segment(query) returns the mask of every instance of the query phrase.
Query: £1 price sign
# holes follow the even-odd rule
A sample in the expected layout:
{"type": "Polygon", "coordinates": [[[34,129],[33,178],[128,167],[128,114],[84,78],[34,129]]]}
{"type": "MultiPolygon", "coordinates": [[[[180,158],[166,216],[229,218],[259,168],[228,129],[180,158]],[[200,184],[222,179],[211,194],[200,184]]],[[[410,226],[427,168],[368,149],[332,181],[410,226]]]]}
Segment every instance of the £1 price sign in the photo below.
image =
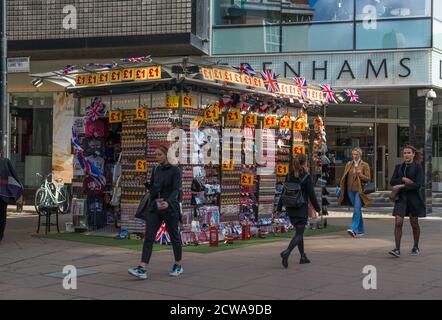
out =
{"type": "Polygon", "coordinates": [[[232,160],[225,160],[222,165],[223,171],[233,171],[234,167],[234,161],[232,160]]]}
{"type": "Polygon", "coordinates": [[[242,174],[241,179],[241,184],[244,186],[250,186],[248,187],[254,186],[254,175],[246,174],[242,174]]]}
{"type": "Polygon", "coordinates": [[[294,131],[301,132],[305,132],[306,130],[306,123],[301,119],[299,120],[297,120],[294,124],[294,131]]]}
{"type": "Polygon", "coordinates": [[[110,82],[113,83],[121,82],[122,76],[122,71],[120,70],[115,70],[110,72],[110,82]]]}
{"type": "Polygon", "coordinates": [[[293,155],[295,156],[301,154],[305,154],[305,146],[294,146],[293,149],[293,155]]]}
{"type": "Polygon", "coordinates": [[[276,169],[277,171],[277,176],[287,176],[288,174],[289,169],[289,165],[277,165],[276,169]]]}
{"type": "Polygon", "coordinates": [[[245,118],[245,126],[252,127],[258,124],[258,119],[256,114],[252,114],[254,115],[247,115],[245,118]]]}
{"type": "Polygon", "coordinates": [[[241,121],[241,114],[239,109],[235,109],[230,111],[227,113],[227,122],[232,123],[236,123],[240,121],[241,121]]]}
{"type": "Polygon", "coordinates": [[[166,99],[166,107],[169,108],[175,109],[179,108],[179,96],[167,96],[166,99]]]}
{"type": "Polygon", "coordinates": [[[288,117],[283,117],[280,121],[280,129],[287,129],[291,128],[291,123],[292,123],[290,118],[288,117]]]}
{"type": "Polygon", "coordinates": [[[275,127],[277,124],[277,117],[275,116],[269,116],[264,119],[264,127],[267,128],[275,127]]]}
{"type": "Polygon", "coordinates": [[[183,96],[182,99],[182,106],[185,108],[193,108],[193,97],[189,96],[183,96]]]}
{"type": "Polygon", "coordinates": [[[98,75],[98,79],[97,83],[100,84],[106,84],[110,82],[110,72],[102,72],[104,73],[99,73],[98,75]]]}
{"type": "Polygon", "coordinates": [[[136,172],[142,173],[146,173],[147,171],[147,161],[145,160],[136,160],[136,172]]]}
{"type": "Polygon", "coordinates": [[[86,76],[82,75],[77,75],[76,78],[76,86],[83,86],[85,85],[87,81],[86,76]]]}
{"type": "Polygon", "coordinates": [[[122,73],[123,74],[122,79],[124,81],[134,81],[135,79],[135,73],[136,73],[135,69],[131,68],[127,69],[124,69],[122,73]]]}
{"type": "Polygon", "coordinates": [[[109,114],[109,122],[112,123],[118,123],[122,122],[122,113],[119,111],[111,111],[109,114]]]}
{"type": "Polygon", "coordinates": [[[157,67],[150,67],[145,70],[147,70],[147,74],[148,80],[156,80],[161,79],[161,67],[159,66],[155,66],[157,67]]]}
{"type": "Polygon", "coordinates": [[[147,110],[143,108],[137,108],[136,111],[136,120],[145,121],[149,118],[148,117],[147,110]]]}
{"type": "Polygon", "coordinates": [[[210,108],[206,110],[205,109],[204,116],[206,121],[213,121],[218,119],[219,117],[219,108],[215,106],[215,107],[210,108]]]}

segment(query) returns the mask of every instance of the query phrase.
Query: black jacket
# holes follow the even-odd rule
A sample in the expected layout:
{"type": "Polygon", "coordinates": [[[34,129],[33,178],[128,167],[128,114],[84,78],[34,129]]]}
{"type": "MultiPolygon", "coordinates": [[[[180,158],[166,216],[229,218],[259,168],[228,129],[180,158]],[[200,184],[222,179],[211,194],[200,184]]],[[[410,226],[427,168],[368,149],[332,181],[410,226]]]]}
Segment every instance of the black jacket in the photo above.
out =
{"type": "Polygon", "coordinates": [[[395,214],[404,214],[407,208],[420,217],[426,217],[426,210],[424,200],[423,201],[422,189],[425,180],[423,166],[414,162],[408,166],[404,163],[396,166],[394,173],[390,182],[391,186],[402,185],[405,183],[401,180],[405,177],[408,178],[414,182],[413,184],[407,185],[404,189],[400,191],[398,200],[396,201],[394,211],[395,214]]]}
{"type": "Polygon", "coordinates": [[[5,158],[0,158],[0,198],[6,203],[11,204],[15,204],[18,199],[23,195],[23,187],[19,180],[19,179],[9,159],[5,158]],[[14,178],[14,180],[8,178],[14,178]]]}
{"type": "MultiPolygon", "coordinates": [[[[310,200],[313,206],[317,212],[321,212],[321,208],[317,199],[313,185],[313,182],[311,176],[308,176],[301,185],[302,190],[303,192],[304,198],[307,202],[303,207],[295,209],[296,208],[286,208],[288,217],[293,217],[308,218],[308,200],[310,200]]],[[[299,178],[295,178],[293,174],[289,174],[286,179],[286,182],[291,183],[300,183],[308,173],[302,173],[299,178]]],[[[282,200],[280,198],[278,206],[278,211],[281,211],[283,206],[282,200]]]]}
{"type": "Polygon", "coordinates": [[[161,198],[168,202],[170,211],[174,213],[179,215],[180,211],[179,204],[182,187],[182,181],[180,169],[178,167],[170,165],[160,166],[156,167],[152,173],[149,187],[150,193],[150,198],[149,211],[153,210],[157,210],[156,204],[155,200],[161,198]]]}

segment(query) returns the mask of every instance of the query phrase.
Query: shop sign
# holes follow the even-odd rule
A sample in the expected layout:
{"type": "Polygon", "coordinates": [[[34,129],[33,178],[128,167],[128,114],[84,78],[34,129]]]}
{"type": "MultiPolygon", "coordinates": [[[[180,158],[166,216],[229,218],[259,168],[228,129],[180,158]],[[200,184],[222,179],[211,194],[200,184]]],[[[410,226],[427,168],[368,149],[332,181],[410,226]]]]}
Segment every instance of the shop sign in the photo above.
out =
{"type": "Polygon", "coordinates": [[[146,109],[142,108],[137,108],[136,111],[136,120],[145,121],[148,119],[148,114],[146,109]]]}
{"type": "Polygon", "coordinates": [[[264,121],[264,127],[267,128],[276,127],[277,123],[277,116],[267,116],[264,121]]]}
{"type": "Polygon", "coordinates": [[[30,71],[30,57],[21,57],[17,58],[9,58],[7,59],[7,63],[8,73],[12,74],[15,73],[29,73],[30,71]]]}
{"type": "Polygon", "coordinates": [[[76,76],[76,87],[91,87],[97,85],[134,81],[138,81],[155,80],[161,79],[161,66],[153,66],[155,67],[135,68],[126,68],[126,69],[103,72],[87,74],[81,74],[76,76]]]}
{"type": "Polygon", "coordinates": [[[180,98],[179,96],[166,96],[166,107],[168,108],[175,109],[179,108],[179,104],[180,98]]]}
{"type": "Polygon", "coordinates": [[[285,164],[286,165],[277,165],[276,170],[277,176],[287,176],[289,171],[289,165],[285,164]]]}
{"type": "Polygon", "coordinates": [[[136,160],[136,172],[141,173],[147,173],[147,161],[145,160],[136,160]]]}
{"type": "Polygon", "coordinates": [[[246,186],[250,187],[254,186],[254,175],[246,174],[242,174],[241,179],[242,186],[246,186]]]}
{"type": "Polygon", "coordinates": [[[109,122],[112,123],[121,123],[122,121],[122,113],[119,111],[111,111],[109,114],[109,122]]]}
{"type": "Polygon", "coordinates": [[[211,81],[220,81],[229,83],[234,84],[257,88],[266,90],[262,78],[258,77],[251,77],[245,74],[238,72],[231,71],[227,70],[214,68],[214,69],[205,68],[201,68],[201,72],[203,76],[204,80],[211,81]]]}

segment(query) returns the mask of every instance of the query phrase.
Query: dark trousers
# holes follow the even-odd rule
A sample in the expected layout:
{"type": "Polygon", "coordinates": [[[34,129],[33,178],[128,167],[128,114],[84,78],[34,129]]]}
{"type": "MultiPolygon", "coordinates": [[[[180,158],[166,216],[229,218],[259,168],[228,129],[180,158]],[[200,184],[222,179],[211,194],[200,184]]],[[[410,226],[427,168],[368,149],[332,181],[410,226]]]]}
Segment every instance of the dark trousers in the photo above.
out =
{"type": "Polygon", "coordinates": [[[8,206],[1,198],[0,201],[0,241],[3,240],[5,228],[6,227],[7,215],[7,206],[8,206]]]}
{"type": "Polygon", "coordinates": [[[172,214],[169,212],[165,212],[155,211],[147,215],[145,240],[143,248],[142,259],[143,263],[149,264],[152,255],[153,247],[157,233],[163,222],[163,220],[166,224],[167,233],[169,233],[173,248],[174,256],[176,261],[178,262],[182,260],[182,247],[181,234],[179,230],[179,215],[172,214]]]}

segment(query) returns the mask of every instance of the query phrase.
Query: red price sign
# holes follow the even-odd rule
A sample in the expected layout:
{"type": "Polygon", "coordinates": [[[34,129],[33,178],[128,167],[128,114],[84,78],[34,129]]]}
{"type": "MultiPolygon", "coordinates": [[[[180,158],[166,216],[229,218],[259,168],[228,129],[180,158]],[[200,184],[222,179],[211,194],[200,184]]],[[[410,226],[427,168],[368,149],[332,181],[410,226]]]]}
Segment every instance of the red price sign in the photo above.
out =
{"type": "Polygon", "coordinates": [[[135,79],[136,81],[140,81],[147,80],[148,72],[149,71],[145,68],[140,68],[142,69],[136,69],[135,74],[135,79]]]}
{"type": "Polygon", "coordinates": [[[205,120],[208,121],[213,121],[218,119],[219,117],[219,110],[217,106],[210,108],[206,110],[205,109],[204,116],[205,120]]]}
{"type": "Polygon", "coordinates": [[[294,125],[294,130],[298,132],[305,132],[306,130],[306,123],[302,120],[297,120],[294,125]]]}
{"type": "Polygon", "coordinates": [[[289,165],[277,165],[276,169],[277,173],[277,176],[287,176],[289,171],[289,165]]]}
{"type": "Polygon", "coordinates": [[[223,161],[223,166],[222,164],[223,171],[233,171],[234,167],[234,161],[232,160],[225,160],[227,161],[223,161]]]}
{"type": "Polygon", "coordinates": [[[175,109],[179,108],[179,96],[167,96],[166,99],[166,107],[169,108],[175,109]]]}
{"type": "Polygon", "coordinates": [[[293,149],[293,155],[305,154],[305,146],[294,146],[293,149]]]}
{"type": "Polygon", "coordinates": [[[123,73],[122,79],[124,80],[122,81],[134,81],[135,79],[135,69],[124,69],[122,73],[123,73]]]}
{"type": "Polygon", "coordinates": [[[98,84],[106,84],[110,82],[110,72],[106,72],[98,74],[98,84]]]}
{"type": "Polygon", "coordinates": [[[122,76],[122,71],[118,70],[114,70],[116,71],[111,71],[110,76],[110,82],[113,83],[121,82],[122,76]]]}
{"type": "Polygon", "coordinates": [[[148,80],[161,79],[161,67],[157,66],[156,67],[152,67],[146,68],[147,72],[147,74],[148,80]]]}
{"type": "Polygon", "coordinates": [[[280,129],[287,129],[291,128],[292,121],[291,120],[289,117],[285,117],[280,120],[280,129]]]}
{"type": "Polygon", "coordinates": [[[136,120],[146,121],[148,118],[147,110],[143,108],[137,108],[136,111],[136,120]]]}
{"type": "Polygon", "coordinates": [[[233,123],[238,122],[241,120],[241,114],[239,109],[235,109],[230,111],[227,113],[227,122],[233,123]]]}
{"type": "Polygon", "coordinates": [[[147,161],[145,160],[137,160],[136,163],[136,172],[145,173],[147,172],[147,161]]]}
{"type": "Polygon", "coordinates": [[[122,113],[119,111],[111,111],[109,114],[109,122],[112,123],[118,123],[122,122],[122,113]]]}
{"type": "Polygon", "coordinates": [[[247,115],[245,118],[245,125],[250,127],[254,126],[258,124],[258,120],[257,115],[247,115]]]}
{"type": "Polygon", "coordinates": [[[275,116],[269,116],[265,118],[264,123],[264,127],[266,128],[275,127],[277,124],[277,117],[275,116]]]}
{"type": "Polygon", "coordinates": [[[77,75],[76,78],[76,86],[84,86],[86,83],[86,76],[82,75],[77,75]]]}
{"type": "Polygon", "coordinates": [[[254,176],[252,175],[246,174],[242,174],[241,178],[241,182],[243,186],[254,186],[254,176]]]}
{"type": "Polygon", "coordinates": [[[183,96],[182,99],[182,106],[185,108],[192,108],[193,106],[193,97],[189,96],[183,96]]]}

